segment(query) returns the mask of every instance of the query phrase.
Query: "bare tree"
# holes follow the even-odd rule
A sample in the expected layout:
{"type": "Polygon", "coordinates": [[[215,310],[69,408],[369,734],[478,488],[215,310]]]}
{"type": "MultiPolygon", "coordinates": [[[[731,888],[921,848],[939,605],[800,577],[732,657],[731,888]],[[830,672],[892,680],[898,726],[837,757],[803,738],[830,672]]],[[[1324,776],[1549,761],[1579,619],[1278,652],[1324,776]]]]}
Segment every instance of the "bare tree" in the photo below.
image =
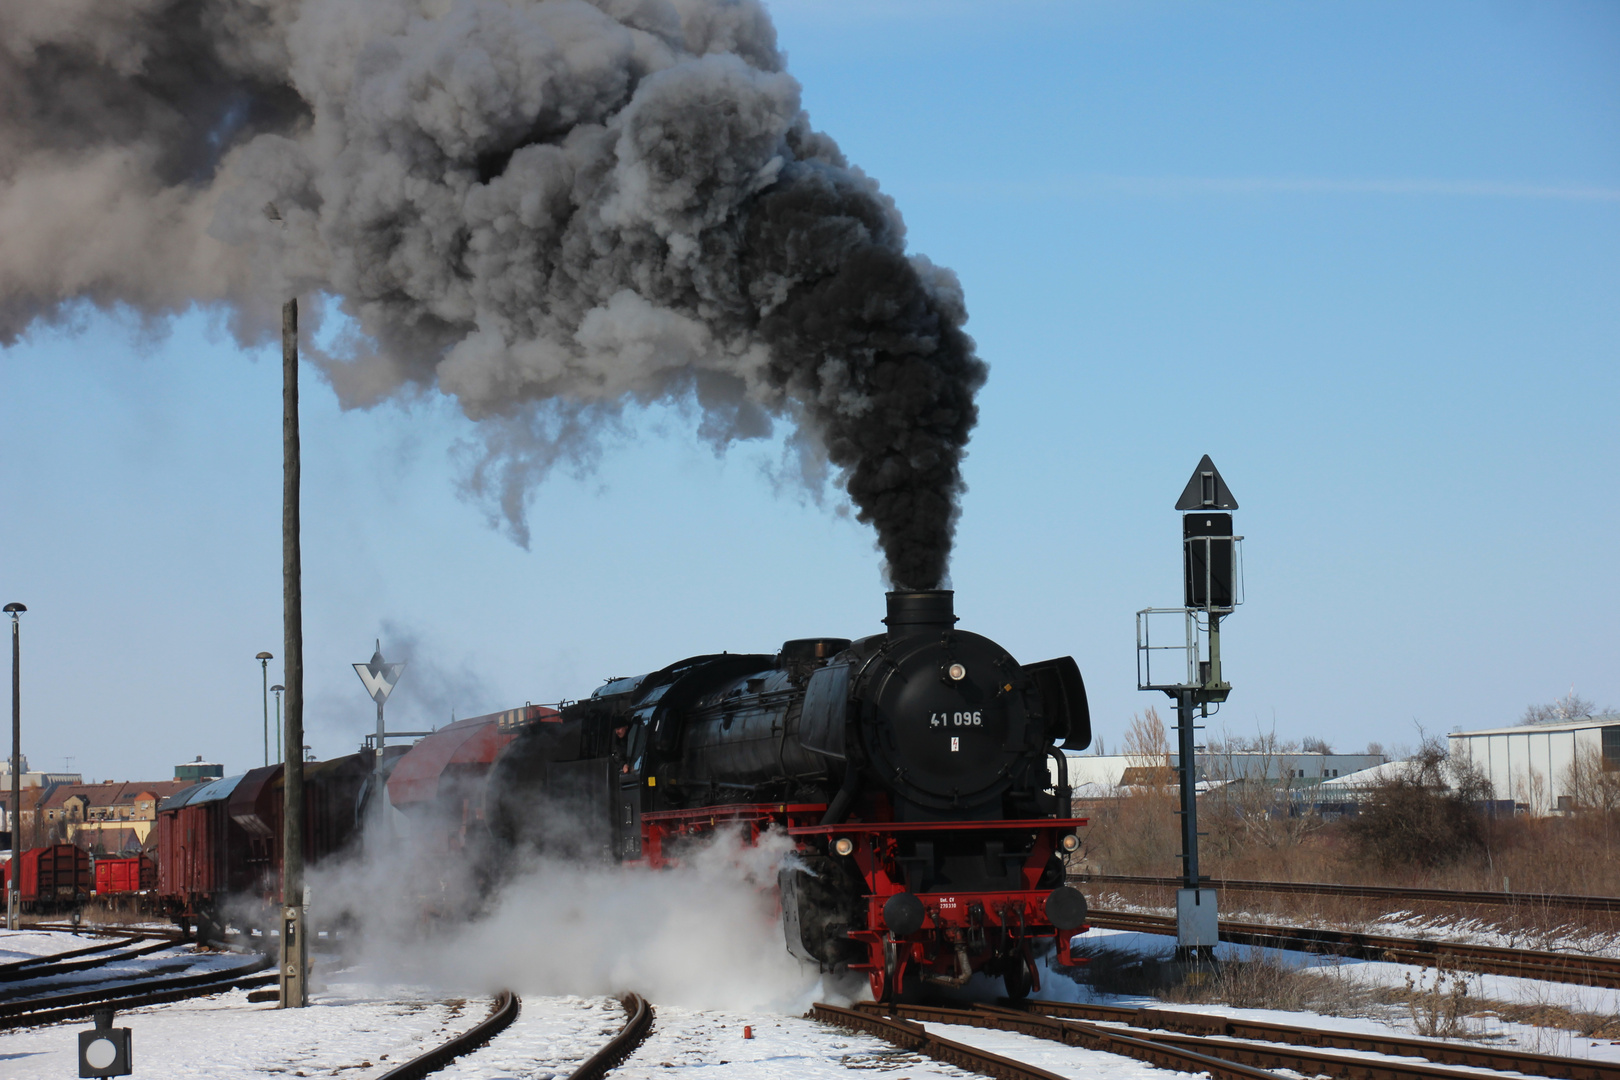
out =
{"type": "Polygon", "coordinates": [[[1607,814],[1620,810],[1620,770],[1606,767],[1601,751],[1595,747],[1590,747],[1575,755],[1567,770],[1565,789],[1575,810],[1592,811],[1607,814]]]}
{"type": "Polygon", "coordinates": [[[1572,686],[1565,695],[1548,704],[1532,705],[1527,707],[1522,717],[1523,724],[1555,723],[1591,717],[1607,718],[1616,715],[1612,708],[1606,708],[1599,712],[1595,703],[1578,695],[1572,686]]]}

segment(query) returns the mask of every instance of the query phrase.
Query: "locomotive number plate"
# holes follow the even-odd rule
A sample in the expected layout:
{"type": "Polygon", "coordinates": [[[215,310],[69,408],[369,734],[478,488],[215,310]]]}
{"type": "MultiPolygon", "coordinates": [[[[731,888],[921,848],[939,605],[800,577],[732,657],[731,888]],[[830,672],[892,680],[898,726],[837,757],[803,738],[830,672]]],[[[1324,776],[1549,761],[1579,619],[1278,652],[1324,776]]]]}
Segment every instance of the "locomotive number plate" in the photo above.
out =
{"type": "Polygon", "coordinates": [[[929,723],[930,728],[949,727],[983,726],[982,710],[958,712],[937,712],[931,713],[929,723]]]}

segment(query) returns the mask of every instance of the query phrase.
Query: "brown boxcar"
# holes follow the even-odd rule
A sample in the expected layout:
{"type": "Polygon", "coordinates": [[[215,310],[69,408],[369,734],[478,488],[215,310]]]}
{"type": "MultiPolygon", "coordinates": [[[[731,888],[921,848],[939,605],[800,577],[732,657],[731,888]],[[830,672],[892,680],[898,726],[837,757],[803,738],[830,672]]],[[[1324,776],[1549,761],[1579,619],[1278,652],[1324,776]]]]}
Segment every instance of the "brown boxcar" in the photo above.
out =
{"type": "Polygon", "coordinates": [[[219,908],[227,898],[239,894],[250,881],[246,860],[247,838],[243,829],[231,819],[227,809],[229,796],[245,777],[238,775],[198,785],[164,799],[158,810],[158,911],[182,922],[195,918],[202,922],[217,924],[223,919],[219,908]]]}
{"type": "MultiPolygon", "coordinates": [[[[189,789],[165,800],[158,810],[159,910],[184,925],[195,919],[222,927],[228,917],[224,910],[227,901],[236,905],[228,918],[257,925],[259,915],[268,915],[279,901],[284,768],[279,763],[189,789]]],[[[305,764],[305,861],[310,868],[347,848],[357,836],[362,803],[374,758],[368,753],[305,764]]],[[[390,767],[408,748],[388,747],[384,763],[390,767]]]]}
{"type": "MultiPolygon", "coordinates": [[[[21,909],[26,912],[50,912],[78,907],[89,899],[94,884],[90,856],[82,849],[69,843],[28,849],[20,854],[20,872],[16,877],[21,909]]],[[[13,880],[13,869],[8,862],[6,870],[7,904],[13,880]]]]}

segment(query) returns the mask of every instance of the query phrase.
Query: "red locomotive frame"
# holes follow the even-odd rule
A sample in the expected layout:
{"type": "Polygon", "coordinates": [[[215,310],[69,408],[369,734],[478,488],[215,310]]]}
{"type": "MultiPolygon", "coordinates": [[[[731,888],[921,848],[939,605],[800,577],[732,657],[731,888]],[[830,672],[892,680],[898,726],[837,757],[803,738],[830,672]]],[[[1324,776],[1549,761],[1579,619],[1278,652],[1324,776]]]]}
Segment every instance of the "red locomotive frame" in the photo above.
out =
{"type": "MultiPolygon", "coordinates": [[[[995,945],[1012,944],[1022,954],[1034,991],[1041,987],[1031,944],[1042,939],[1084,933],[1089,925],[1061,933],[1048,921],[1043,904],[1051,889],[1037,885],[1052,854],[1061,852],[1061,837],[1089,823],[1085,818],[920,822],[848,822],[837,825],[819,824],[828,807],[821,803],[767,803],[718,806],[642,813],[642,863],[658,870],[678,862],[681,840],[706,836],[725,824],[745,827],[750,845],[773,827],[793,838],[799,851],[826,854],[835,839],[848,837],[865,885],[866,927],[847,936],[862,945],[866,958],[847,967],[866,973],[875,1000],[898,991],[909,968],[945,977],[966,976],[959,971],[958,946],[983,954],[995,945]],[[1025,889],[989,892],[917,894],[925,913],[924,929],[906,937],[896,938],[884,927],[883,908],[890,897],[907,891],[896,858],[899,834],[933,831],[950,832],[985,831],[1035,833],[1035,843],[1022,868],[1025,889]],[[953,945],[948,954],[940,945],[953,945]]],[[[1075,967],[1083,963],[1062,945],[1054,950],[1056,964],[1075,967]]]]}

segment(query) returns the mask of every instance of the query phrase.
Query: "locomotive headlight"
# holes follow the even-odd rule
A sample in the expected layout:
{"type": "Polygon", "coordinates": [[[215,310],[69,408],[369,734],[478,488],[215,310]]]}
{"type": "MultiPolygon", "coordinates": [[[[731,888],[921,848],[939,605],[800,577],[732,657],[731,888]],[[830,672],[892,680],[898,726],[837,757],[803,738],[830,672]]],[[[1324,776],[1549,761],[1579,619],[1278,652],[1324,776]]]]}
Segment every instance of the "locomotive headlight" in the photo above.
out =
{"type": "Polygon", "coordinates": [[[836,854],[840,856],[849,856],[853,851],[855,846],[853,840],[847,837],[840,837],[835,840],[833,844],[833,849],[836,854]]]}
{"type": "Polygon", "coordinates": [[[948,677],[954,681],[959,681],[965,678],[966,674],[966,669],[960,662],[951,664],[947,670],[948,677]]]}
{"type": "Polygon", "coordinates": [[[1060,841],[1060,846],[1064,852],[1071,853],[1077,850],[1080,846],[1080,838],[1075,834],[1071,833],[1063,836],[1060,841]]]}

